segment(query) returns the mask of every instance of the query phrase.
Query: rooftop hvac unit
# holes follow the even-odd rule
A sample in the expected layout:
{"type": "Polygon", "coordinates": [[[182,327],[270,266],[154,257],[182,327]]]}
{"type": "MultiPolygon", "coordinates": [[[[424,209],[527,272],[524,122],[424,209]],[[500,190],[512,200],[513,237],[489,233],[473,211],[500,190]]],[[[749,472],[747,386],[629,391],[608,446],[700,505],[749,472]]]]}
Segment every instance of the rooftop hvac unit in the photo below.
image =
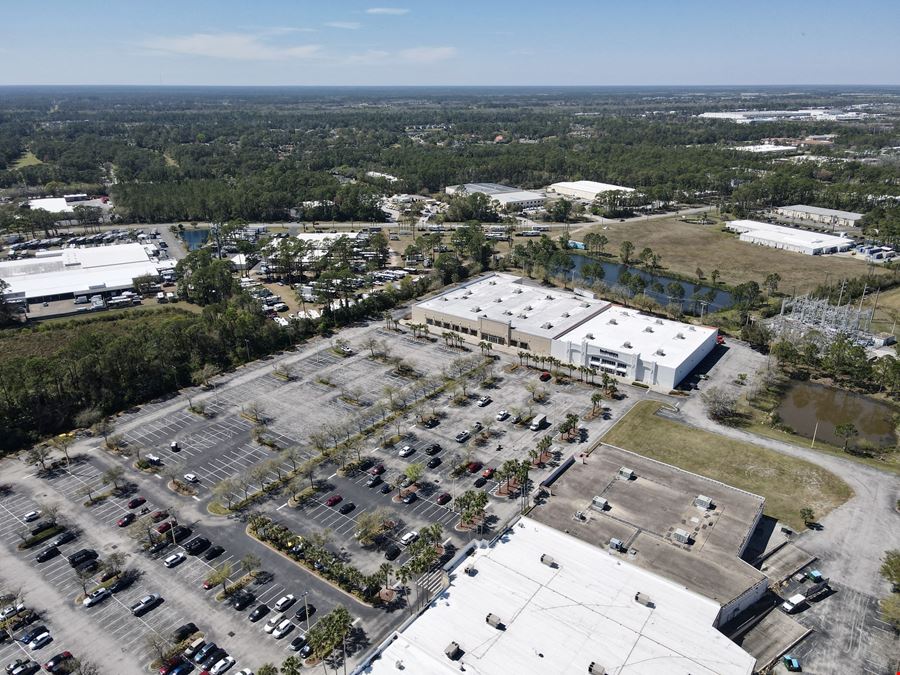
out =
{"type": "Polygon", "coordinates": [[[693,505],[704,510],[710,510],[713,504],[711,498],[703,495],[699,495],[693,500],[693,505]]]}
{"type": "Polygon", "coordinates": [[[451,660],[458,660],[462,656],[463,652],[459,645],[454,641],[447,646],[444,651],[445,655],[451,660]]]}
{"type": "Polygon", "coordinates": [[[591,675],[606,675],[606,671],[604,667],[596,662],[591,662],[588,669],[588,673],[591,675]]]}
{"type": "Polygon", "coordinates": [[[665,353],[663,349],[661,348],[660,348],[656,350],[655,355],[660,356],[665,356],[665,353]]]}
{"type": "Polygon", "coordinates": [[[502,303],[503,301],[503,299],[501,298],[497,298],[492,302],[498,303],[502,303]]]}
{"type": "Polygon", "coordinates": [[[554,300],[555,298],[551,295],[547,294],[549,295],[546,295],[546,299],[549,300],[554,300]]]}
{"type": "Polygon", "coordinates": [[[616,538],[611,538],[609,542],[609,549],[615,551],[621,551],[623,548],[623,542],[616,538]]]}
{"type": "Polygon", "coordinates": [[[570,314],[567,312],[563,312],[561,316],[564,318],[566,318],[570,317],[570,314]]]}
{"type": "Polygon", "coordinates": [[[489,285],[496,285],[496,282],[495,281],[491,281],[490,280],[489,285]]]}
{"type": "Polygon", "coordinates": [[[583,302],[579,305],[583,308],[588,308],[590,307],[590,303],[586,302],[583,302]]]}
{"type": "Polygon", "coordinates": [[[545,565],[552,568],[556,568],[559,566],[554,559],[550,556],[546,554],[542,554],[541,559],[540,557],[540,562],[545,565]]]}
{"type": "Polygon", "coordinates": [[[607,499],[599,496],[593,496],[591,503],[591,508],[597,511],[605,511],[608,507],[608,503],[607,499]]]}
{"type": "Polygon", "coordinates": [[[633,348],[632,347],[632,343],[629,341],[627,341],[623,343],[622,348],[629,349],[633,348]]]}
{"type": "Polygon", "coordinates": [[[617,476],[622,479],[631,480],[635,478],[634,471],[629,468],[625,467],[621,467],[618,472],[617,476]]]}
{"type": "Polygon", "coordinates": [[[476,313],[480,311],[481,311],[480,307],[476,306],[469,310],[476,313]]]}
{"type": "Polygon", "coordinates": [[[501,630],[505,628],[505,626],[500,617],[490,612],[486,617],[486,623],[493,627],[501,630]]]}
{"type": "Polygon", "coordinates": [[[513,293],[517,294],[521,294],[523,292],[522,289],[515,289],[514,288],[513,293]]]}
{"type": "Polygon", "coordinates": [[[685,338],[682,332],[680,332],[675,335],[676,339],[685,339],[685,338]]]}
{"type": "Polygon", "coordinates": [[[547,322],[541,325],[542,330],[543,329],[549,329],[553,327],[551,323],[547,322]]]}
{"type": "Polygon", "coordinates": [[[636,602],[649,608],[655,607],[654,603],[653,603],[648,595],[639,592],[635,594],[634,598],[636,602]]]}
{"type": "Polygon", "coordinates": [[[672,535],[673,540],[679,543],[684,544],[690,544],[691,542],[690,533],[680,528],[676,528],[672,535]]]}
{"type": "Polygon", "coordinates": [[[608,324],[613,325],[617,325],[617,322],[615,318],[613,318],[608,321],[608,324]]]}
{"type": "Polygon", "coordinates": [[[595,339],[594,334],[592,333],[587,333],[585,337],[587,338],[585,339],[591,340],[595,339]]]}
{"type": "Polygon", "coordinates": [[[524,309],[526,311],[530,311],[534,308],[530,305],[526,305],[524,309]]]}
{"type": "Polygon", "coordinates": [[[659,325],[663,325],[663,321],[661,319],[657,319],[656,318],[655,323],[659,325]]]}
{"type": "Polygon", "coordinates": [[[650,326],[646,326],[643,332],[652,333],[654,332],[653,328],[650,326]]]}

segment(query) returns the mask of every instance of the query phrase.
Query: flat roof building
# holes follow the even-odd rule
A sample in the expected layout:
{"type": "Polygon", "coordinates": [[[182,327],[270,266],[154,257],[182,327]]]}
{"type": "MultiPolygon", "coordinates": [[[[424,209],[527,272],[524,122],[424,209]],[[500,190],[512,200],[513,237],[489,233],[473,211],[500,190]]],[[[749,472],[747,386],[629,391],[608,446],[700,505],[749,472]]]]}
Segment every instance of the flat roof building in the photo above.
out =
{"type": "Polygon", "coordinates": [[[633,192],[633,188],[610,184],[586,180],[578,180],[580,181],[558,182],[548,186],[547,192],[563,196],[592,201],[601,193],[612,191],[633,192]]]}
{"type": "Polygon", "coordinates": [[[489,547],[476,549],[472,557],[464,557],[450,577],[449,585],[416,620],[389,637],[374,657],[355,672],[390,675],[400,670],[418,674],[458,673],[463,670],[481,675],[557,675],[582,675],[589,673],[652,675],[751,675],[756,660],[714,628],[720,605],[706,597],[559,530],[523,517],[489,547]]]}
{"type": "Polygon", "coordinates": [[[133,289],[133,278],[146,275],[157,277],[161,269],[168,269],[174,265],[174,260],[160,261],[152,258],[152,246],[136,243],[40,251],[35,257],[0,262],[0,277],[10,285],[5,296],[14,299],[35,302],[64,299],[81,295],[91,295],[133,289]]]}
{"type": "Polygon", "coordinates": [[[505,193],[519,192],[519,188],[495,183],[466,183],[466,184],[447,186],[445,189],[446,194],[451,195],[459,193],[481,193],[490,196],[505,193]]]}
{"type": "Polygon", "coordinates": [[[857,226],[865,214],[805,205],[793,205],[776,208],[776,213],[785,217],[804,221],[848,228],[857,226]]]}
{"type": "Polygon", "coordinates": [[[562,291],[527,284],[522,277],[498,273],[483,276],[448,290],[413,306],[412,321],[467,336],[476,342],[483,340],[512,353],[523,350],[542,355],[551,355],[566,363],[589,367],[629,381],[639,381],[660,390],[671,391],[716,345],[717,329],[653,317],[597,299],[591,293],[562,291]]]}
{"type": "Polygon", "coordinates": [[[64,197],[54,197],[50,198],[42,198],[32,199],[28,201],[28,207],[32,209],[40,209],[52,213],[60,213],[73,212],[74,205],[64,197]]]}
{"type": "Polygon", "coordinates": [[[762,222],[749,220],[735,220],[726,223],[726,228],[739,234],[739,239],[745,242],[810,255],[819,255],[830,254],[849,250],[854,244],[853,240],[845,237],[830,235],[762,222]]]}
{"type": "Polygon", "coordinates": [[[531,191],[516,191],[512,192],[504,192],[491,195],[491,201],[499,208],[507,208],[510,210],[518,210],[538,208],[542,207],[545,202],[545,198],[543,194],[531,191]]]}

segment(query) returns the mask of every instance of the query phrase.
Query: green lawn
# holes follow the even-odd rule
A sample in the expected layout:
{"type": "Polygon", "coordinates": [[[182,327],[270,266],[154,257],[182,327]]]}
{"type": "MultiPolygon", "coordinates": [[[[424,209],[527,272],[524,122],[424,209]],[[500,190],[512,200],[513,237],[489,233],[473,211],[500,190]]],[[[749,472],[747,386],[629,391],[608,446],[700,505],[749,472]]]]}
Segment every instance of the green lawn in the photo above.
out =
{"type": "Polygon", "coordinates": [[[43,162],[30,151],[29,150],[15,161],[12,168],[15,169],[42,164],[43,162]]]}
{"type": "Polygon", "coordinates": [[[649,400],[639,403],[603,437],[605,442],[760,495],[766,498],[765,514],[781,521],[798,530],[804,527],[798,511],[807,505],[820,518],[849,499],[853,494],[848,485],[835,475],[807,461],[789,457],[768,449],[701,430],[655,415],[661,404],[649,400]]]}

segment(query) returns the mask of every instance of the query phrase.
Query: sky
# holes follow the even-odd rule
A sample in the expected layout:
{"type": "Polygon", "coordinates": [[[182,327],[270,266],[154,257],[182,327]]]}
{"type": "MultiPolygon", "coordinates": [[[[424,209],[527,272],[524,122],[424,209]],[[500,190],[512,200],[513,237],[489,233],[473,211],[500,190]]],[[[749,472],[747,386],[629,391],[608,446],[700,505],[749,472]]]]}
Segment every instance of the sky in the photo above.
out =
{"type": "Polygon", "coordinates": [[[353,0],[43,0],[37,2],[4,1],[0,29],[0,84],[256,85],[657,85],[900,84],[900,0],[567,0],[540,2],[532,0],[373,0],[363,3],[353,0]]]}

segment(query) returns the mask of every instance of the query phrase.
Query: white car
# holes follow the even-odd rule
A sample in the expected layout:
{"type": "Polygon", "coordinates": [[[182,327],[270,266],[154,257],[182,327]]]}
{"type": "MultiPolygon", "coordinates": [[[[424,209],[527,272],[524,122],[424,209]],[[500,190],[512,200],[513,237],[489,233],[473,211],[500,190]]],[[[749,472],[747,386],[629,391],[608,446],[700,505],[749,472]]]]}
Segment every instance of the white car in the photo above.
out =
{"type": "Polygon", "coordinates": [[[492,402],[492,398],[488,395],[484,395],[479,398],[479,402],[478,403],[479,407],[484,407],[488,405],[492,402]]]}
{"type": "Polygon", "coordinates": [[[399,457],[407,457],[414,453],[414,449],[409,445],[404,445],[399,452],[399,457]]]}
{"type": "Polygon", "coordinates": [[[290,619],[285,619],[275,628],[272,634],[275,639],[280,639],[289,633],[294,627],[290,619]]]}
{"type": "Polygon", "coordinates": [[[111,595],[111,591],[107,588],[100,588],[85,597],[82,602],[83,606],[87,607],[91,607],[103,601],[103,600],[111,595]]]}
{"type": "Polygon", "coordinates": [[[41,517],[41,512],[37,510],[31,511],[25,514],[23,517],[24,522],[31,522],[36,520],[41,517]]]}
{"type": "Polygon", "coordinates": [[[254,675],[254,673],[251,669],[247,668],[241,670],[235,675],[254,675]]]}
{"type": "Polygon", "coordinates": [[[283,596],[274,604],[274,609],[279,612],[283,612],[291,606],[295,601],[295,596],[291,594],[283,596]]]}
{"type": "Polygon", "coordinates": [[[50,643],[53,639],[49,632],[45,631],[33,639],[28,645],[29,649],[36,650],[41,648],[50,643]]]}
{"type": "Polygon", "coordinates": [[[6,619],[17,614],[26,608],[25,603],[18,603],[7,606],[0,613],[0,620],[6,619]]]}
{"type": "Polygon", "coordinates": [[[414,542],[420,537],[417,531],[411,531],[401,536],[400,543],[404,546],[408,546],[414,542]]]}
{"type": "Polygon", "coordinates": [[[275,615],[267,622],[264,628],[264,632],[271,633],[279,623],[283,621],[283,616],[275,615]]]}
{"type": "Polygon", "coordinates": [[[498,421],[504,421],[505,419],[509,417],[509,413],[506,409],[501,409],[497,414],[495,418],[498,421]]]}
{"type": "Polygon", "coordinates": [[[186,558],[186,554],[183,552],[177,552],[167,557],[164,561],[164,565],[168,568],[173,568],[183,562],[186,558]]]}
{"type": "Polygon", "coordinates": [[[199,479],[196,474],[190,473],[184,474],[184,478],[187,482],[192,483],[198,483],[199,479]]]}
{"type": "Polygon", "coordinates": [[[217,661],[210,671],[210,675],[220,675],[224,673],[234,665],[236,661],[233,657],[227,656],[217,661]]]}

